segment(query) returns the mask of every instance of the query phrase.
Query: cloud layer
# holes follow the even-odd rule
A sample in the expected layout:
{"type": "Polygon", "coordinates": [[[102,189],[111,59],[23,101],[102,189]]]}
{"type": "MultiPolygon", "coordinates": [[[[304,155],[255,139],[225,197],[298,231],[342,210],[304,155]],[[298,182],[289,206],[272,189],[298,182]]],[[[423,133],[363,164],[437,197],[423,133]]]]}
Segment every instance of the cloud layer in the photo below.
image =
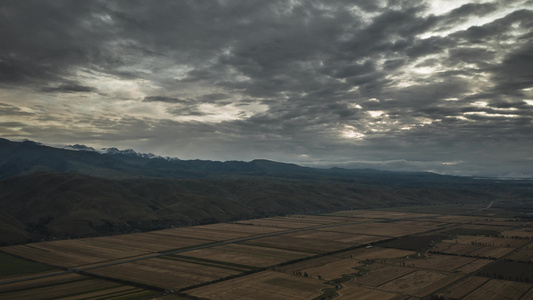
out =
{"type": "Polygon", "coordinates": [[[533,1],[496,1],[222,1],[4,1],[0,7],[0,136],[13,139],[27,138],[49,143],[83,143],[97,147],[122,147],[171,156],[222,160],[264,158],[318,166],[370,167],[397,170],[417,170],[469,175],[533,176],[533,16],[533,1]]]}

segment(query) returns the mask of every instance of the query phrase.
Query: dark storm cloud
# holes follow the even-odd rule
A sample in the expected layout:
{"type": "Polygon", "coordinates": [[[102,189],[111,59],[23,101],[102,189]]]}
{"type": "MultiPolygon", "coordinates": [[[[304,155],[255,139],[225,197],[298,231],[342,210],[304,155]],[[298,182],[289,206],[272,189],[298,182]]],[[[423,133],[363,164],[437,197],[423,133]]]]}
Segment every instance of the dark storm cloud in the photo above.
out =
{"type": "Polygon", "coordinates": [[[144,96],[143,102],[157,102],[176,103],[184,103],[188,102],[187,100],[183,100],[178,98],[161,96],[146,96],[145,98],[144,96]]]}
{"type": "Polygon", "coordinates": [[[487,14],[495,11],[501,6],[496,3],[469,3],[461,6],[451,11],[447,14],[440,18],[439,17],[438,28],[439,31],[451,29],[452,25],[465,22],[472,16],[477,16],[479,17],[487,15],[487,14]]]}
{"type": "MultiPolygon", "coordinates": [[[[167,151],[176,151],[178,143],[193,154],[200,149],[222,149],[213,156],[203,150],[204,157],[232,159],[229,154],[297,160],[299,155],[329,161],[365,161],[370,163],[387,160],[386,166],[436,166],[430,162],[418,165],[410,162],[421,157],[428,161],[442,157],[455,161],[473,160],[462,165],[479,166],[480,148],[492,148],[483,159],[492,159],[508,151],[506,144],[516,146],[508,155],[526,156],[522,149],[531,145],[532,136],[525,128],[531,127],[532,107],[526,100],[532,100],[533,64],[533,14],[530,2],[511,1],[507,6],[495,1],[484,3],[468,3],[441,14],[428,14],[429,1],[261,1],[3,1],[0,10],[0,86],[13,92],[29,88],[48,97],[65,97],[74,102],[77,97],[100,97],[108,110],[117,99],[138,99],[134,103],[143,107],[125,107],[131,103],[121,104],[125,110],[106,117],[78,116],[68,120],[87,127],[86,136],[94,140],[116,141],[134,149],[134,139],[147,139],[146,144],[167,151]],[[457,27],[477,18],[486,18],[509,7],[514,8],[499,18],[461,29],[457,27]],[[236,117],[213,123],[201,122],[217,115],[219,111],[236,117]],[[164,105],[166,115],[149,116],[148,105],[159,112],[164,105]],[[144,117],[121,117],[133,112],[144,117]],[[123,89],[113,94],[116,85],[123,89]]],[[[0,98],[8,106],[2,112],[31,117],[14,102],[0,98]]],[[[39,128],[29,126],[25,133],[46,136],[39,128]]],[[[40,121],[51,122],[56,116],[42,115],[40,121]]],[[[73,131],[62,137],[75,137],[73,131]]],[[[68,140],[70,144],[83,140],[68,140]]]]}
{"type": "Polygon", "coordinates": [[[59,1],[51,3],[47,3],[40,1],[2,1],[0,9],[0,35],[2,39],[0,46],[0,80],[14,84],[27,84],[60,80],[71,75],[72,67],[94,63],[99,64],[103,62],[98,58],[102,55],[101,45],[106,39],[106,31],[94,16],[106,8],[99,2],[93,1],[59,1]]]}
{"type": "MultiPolygon", "coordinates": [[[[520,96],[522,95],[520,91],[522,89],[533,87],[533,81],[531,80],[533,77],[533,44],[526,44],[516,51],[510,54],[504,59],[502,63],[491,69],[493,73],[493,79],[497,84],[496,91],[506,94],[514,94],[520,96]]],[[[533,31],[533,25],[529,28],[533,31]]],[[[533,18],[533,13],[531,17],[533,18]]]]}
{"type": "Polygon", "coordinates": [[[196,107],[178,107],[176,108],[171,108],[167,109],[167,112],[173,115],[178,116],[205,116],[210,114],[201,111],[196,107]]]}
{"type": "Polygon", "coordinates": [[[93,87],[74,84],[65,84],[60,86],[52,87],[44,87],[40,89],[44,92],[51,93],[82,93],[93,92],[97,91],[97,89],[93,87]]]}
{"type": "Polygon", "coordinates": [[[213,94],[207,94],[197,98],[198,101],[203,102],[216,102],[222,100],[228,99],[230,97],[226,94],[217,93],[213,94]]]}

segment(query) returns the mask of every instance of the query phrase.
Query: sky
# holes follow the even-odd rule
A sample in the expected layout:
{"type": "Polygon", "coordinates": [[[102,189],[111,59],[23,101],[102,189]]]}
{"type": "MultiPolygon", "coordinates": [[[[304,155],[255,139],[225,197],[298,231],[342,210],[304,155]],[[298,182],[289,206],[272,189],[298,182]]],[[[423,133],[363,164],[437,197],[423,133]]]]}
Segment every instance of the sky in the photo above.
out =
{"type": "Polygon", "coordinates": [[[295,0],[143,1],[78,1],[2,0],[0,4],[0,137],[15,140],[27,139],[54,145],[82,144],[96,148],[111,147],[185,159],[236,160],[247,161],[260,158],[317,167],[372,168],[399,171],[428,171],[444,174],[478,176],[533,177],[533,0],[479,1],[455,0],[408,0],[300,1],[295,0]]]}

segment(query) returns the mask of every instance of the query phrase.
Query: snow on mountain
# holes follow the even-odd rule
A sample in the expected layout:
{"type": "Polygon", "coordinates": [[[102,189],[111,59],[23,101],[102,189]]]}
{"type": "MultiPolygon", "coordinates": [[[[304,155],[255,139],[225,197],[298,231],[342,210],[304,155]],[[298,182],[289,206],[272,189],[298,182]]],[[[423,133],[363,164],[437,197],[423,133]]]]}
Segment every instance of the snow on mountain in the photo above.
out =
{"type": "Polygon", "coordinates": [[[156,155],[152,153],[138,153],[132,149],[119,150],[119,149],[113,147],[111,148],[103,148],[102,151],[103,154],[116,155],[123,155],[135,157],[145,158],[149,159],[158,158],[163,158],[163,157],[156,155]]]}
{"type": "Polygon", "coordinates": [[[95,152],[96,150],[92,147],[85,146],[85,145],[76,144],[74,145],[70,145],[63,147],[63,149],[77,151],[91,151],[95,152]]]}
{"type": "Polygon", "coordinates": [[[114,147],[108,148],[94,149],[96,148],[78,144],[70,145],[62,147],[62,149],[76,151],[88,151],[97,152],[101,154],[110,155],[123,155],[132,157],[136,157],[148,159],[152,159],[157,158],[164,159],[168,161],[179,161],[180,159],[173,157],[168,156],[164,157],[150,153],[138,153],[132,149],[119,150],[119,149],[114,147]]]}

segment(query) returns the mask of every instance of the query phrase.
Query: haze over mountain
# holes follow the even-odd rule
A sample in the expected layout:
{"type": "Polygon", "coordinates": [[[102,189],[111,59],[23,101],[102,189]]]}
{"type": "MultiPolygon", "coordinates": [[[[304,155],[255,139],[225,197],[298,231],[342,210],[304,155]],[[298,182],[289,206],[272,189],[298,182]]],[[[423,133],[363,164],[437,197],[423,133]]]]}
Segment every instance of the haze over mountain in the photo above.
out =
{"type": "Polygon", "coordinates": [[[295,213],[314,213],[348,209],[411,205],[423,205],[445,203],[483,203],[496,202],[495,206],[504,206],[508,203],[531,203],[533,196],[533,183],[528,181],[501,181],[423,173],[390,172],[377,170],[319,169],[265,160],[218,162],[220,161],[183,160],[138,153],[132,150],[109,149],[101,152],[79,145],[63,149],[46,146],[32,141],[15,142],[0,138],[0,231],[3,243],[14,243],[56,238],[67,238],[143,231],[171,227],[295,213]]]}
{"type": "Polygon", "coordinates": [[[14,140],[31,139],[50,144],[83,144],[97,149],[114,147],[186,159],[235,160],[252,160],[258,157],[308,166],[366,168],[406,171],[431,171],[446,174],[485,176],[533,177],[533,15],[533,2],[529,0],[455,0],[287,1],[283,0],[213,1],[73,1],[3,0],[0,8],[0,136],[14,140]]]}

